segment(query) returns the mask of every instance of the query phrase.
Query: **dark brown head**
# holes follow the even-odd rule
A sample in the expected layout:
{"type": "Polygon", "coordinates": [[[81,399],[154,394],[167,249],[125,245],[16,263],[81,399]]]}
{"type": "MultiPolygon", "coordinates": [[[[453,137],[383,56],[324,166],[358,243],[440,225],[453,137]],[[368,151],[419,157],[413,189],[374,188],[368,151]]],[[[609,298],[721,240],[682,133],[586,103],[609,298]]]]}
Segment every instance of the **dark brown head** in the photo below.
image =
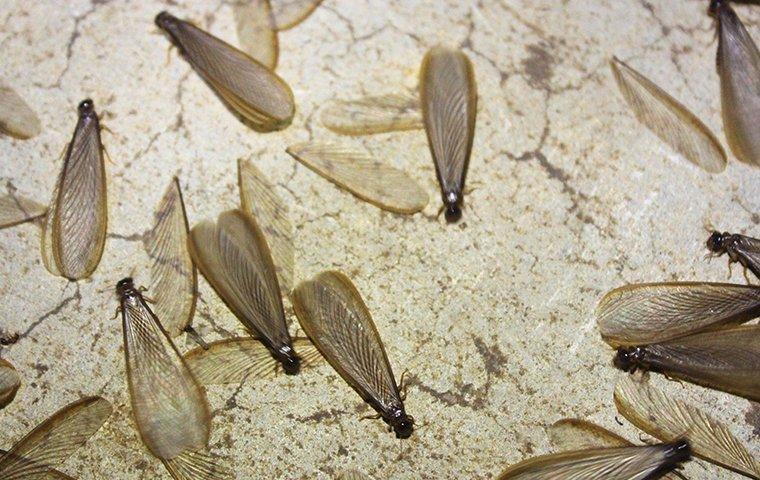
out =
{"type": "Polygon", "coordinates": [[[406,414],[403,407],[393,410],[393,415],[384,419],[394,430],[396,438],[401,439],[409,438],[413,432],[414,428],[414,420],[412,416],[406,414]]]}
{"type": "Polygon", "coordinates": [[[133,279],[130,277],[125,277],[117,283],[116,288],[116,292],[119,297],[122,297],[136,292],[136,289],[134,285],[133,279]]]}
{"type": "Polygon", "coordinates": [[[445,209],[445,217],[448,223],[452,223],[456,222],[460,219],[462,215],[461,206],[461,196],[456,192],[447,192],[444,199],[445,209]]]}
{"type": "Polygon", "coordinates": [[[638,369],[643,367],[644,355],[644,349],[641,347],[619,347],[613,362],[616,367],[626,372],[633,373],[638,369]]]}
{"type": "Polygon", "coordinates": [[[78,113],[80,117],[89,117],[95,115],[94,104],[92,100],[88,98],[80,102],[78,106],[78,113]]]}
{"type": "Polygon", "coordinates": [[[717,231],[713,231],[708,239],[706,243],[708,250],[719,255],[726,253],[726,240],[731,236],[728,232],[721,233],[717,231]]]}
{"type": "Polygon", "coordinates": [[[725,0],[710,0],[710,4],[708,10],[709,15],[713,16],[717,16],[718,13],[723,4],[724,4],[725,0]]]}
{"type": "Polygon", "coordinates": [[[178,20],[177,18],[166,11],[161,11],[155,18],[155,24],[160,28],[164,30],[169,32],[177,26],[178,20]]]}
{"type": "Polygon", "coordinates": [[[293,349],[290,345],[286,345],[279,348],[276,354],[276,358],[281,364],[286,374],[291,375],[295,375],[299,373],[300,369],[300,359],[293,349]]]}

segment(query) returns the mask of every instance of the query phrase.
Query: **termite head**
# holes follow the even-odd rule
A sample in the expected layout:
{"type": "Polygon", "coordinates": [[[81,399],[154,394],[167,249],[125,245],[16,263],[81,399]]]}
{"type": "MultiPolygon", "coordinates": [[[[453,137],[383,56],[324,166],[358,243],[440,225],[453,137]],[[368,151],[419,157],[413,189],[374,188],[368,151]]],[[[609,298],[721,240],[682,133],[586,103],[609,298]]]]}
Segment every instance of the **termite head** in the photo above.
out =
{"type": "Polygon", "coordinates": [[[669,463],[676,465],[685,462],[691,458],[691,447],[689,441],[686,439],[679,439],[672,443],[664,455],[669,463]]]}
{"type": "Polygon", "coordinates": [[[133,293],[137,291],[134,285],[133,278],[131,277],[126,277],[117,282],[116,289],[116,293],[121,297],[133,293]]]}
{"type": "Polygon", "coordinates": [[[448,223],[453,223],[457,221],[461,218],[462,214],[460,204],[461,199],[459,193],[452,191],[446,194],[444,199],[445,207],[445,217],[448,223]]]}
{"type": "Polygon", "coordinates": [[[708,239],[706,243],[708,250],[719,255],[726,252],[725,244],[726,240],[731,236],[728,232],[721,233],[717,231],[713,231],[708,239]]]}
{"type": "Polygon", "coordinates": [[[177,19],[172,15],[166,11],[161,11],[155,18],[155,22],[158,27],[163,29],[169,31],[177,25],[177,19]]]}
{"type": "Polygon", "coordinates": [[[80,117],[89,117],[95,113],[94,108],[94,101],[88,98],[79,103],[78,108],[78,112],[80,117]]]}
{"type": "Polygon", "coordinates": [[[385,420],[394,430],[396,438],[403,439],[409,438],[413,432],[414,428],[414,418],[406,413],[402,407],[394,409],[392,417],[385,418],[385,420]]]}
{"type": "Polygon", "coordinates": [[[627,347],[629,348],[619,347],[613,362],[616,367],[626,372],[633,373],[638,369],[643,367],[644,355],[644,349],[641,347],[627,347]]]}
{"type": "Polygon", "coordinates": [[[710,3],[708,10],[709,15],[713,16],[717,15],[725,0],[711,0],[710,3]]]}
{"type": "Polygon", "coordinates": [[[277,359],[281,364],[286,374],[291,375],[295,375],[299,373],[300,367],[300,358],[296,354],[292,347],[288,345],[280,347],[277,351],[277,359]]]}

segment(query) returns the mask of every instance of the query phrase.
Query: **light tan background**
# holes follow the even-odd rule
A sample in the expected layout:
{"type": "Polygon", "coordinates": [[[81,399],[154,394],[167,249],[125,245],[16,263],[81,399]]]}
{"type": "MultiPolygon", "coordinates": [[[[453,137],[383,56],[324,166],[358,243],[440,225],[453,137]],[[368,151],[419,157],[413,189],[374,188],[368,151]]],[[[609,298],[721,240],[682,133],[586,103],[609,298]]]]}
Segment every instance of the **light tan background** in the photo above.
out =
{"type": "MultiPolygon", "coordinates": [[[[138,283],[148,283],[141,236],[152,220],[152,211],[173,174],[179,173],[191,223],[237,205],[236,158],[249,157],[267,174],[290,205],[297,230],[297,275],[301,280],[325,269],[340,269],[351,275],[372,311],[397,375],[409,368],[408,410],[422,425],[408,441],[398,442],[379,421],[358,421],[370,411],[328,365],[291,377],[208,390],[215,413],[213,447],[232,454],[240,478],[330,478],[345,465],[358,467],[377,478],[491,478],[509,464],[549,450],[544,427],[565,415],[591,419],[635,439],[638,434],[631,426],[617,427],[611,393],[618,374],[610,365],[611,352],[599,338],[592,315],[596,302],[606,290],[630,282],[684,279],[725,280],[726,261],[703,261],[706,220],[728,230],[759,234],[760,172],[731,160],[724,174],[709,176],[677,156],[633,120],[612,80],[607,60],[615,53],[679,98],[724,139],[720,117],[714,34],[706,0],[425,1],[327,0],[304,24],[281,34],[280,75],[292,85],[299,109],[291,128],[262,136],[239,123],[174,50],[167,61],[168,40],[154,28],[153,17],[162,9],[193,20],[227,41],[237,43],[230,6],[223,2],[82,1],[36,2],[4,0],[0,5],[1,79],[22,94],[40,115],[44,133],[27,142],[0,137],[0,180],[20,193],[46,203],[61,163],[56,159],[75,126],[77,102],[91,96],[111,131],[102,135],[113,162],[108,164],[110,223],[105,254],[94,277],[77,285],[49,275],[40,262],[38,226],[30,224],[0,231],[0,321],[3,328],[23,333],[17,345],[2,349],[2,357],[16,364],[25,382],[15,401],[0,414],[0,446],[6,448],[56,409],[84,395],[101,394],[117,406],[109,423],[62,468],[82,479],[168,479],[160,463],[144,450],[133,427],[126,391],[120,320],[111,319],[117,302],[112,289],[118,279],[134,272],[138,283]],[[481,98],[463,221],[451,227],[435,217],[441,202],[423,131],[361,138],[367,149],[408,172],[427,189],[432,200],[424,213],[409,217],[387,214],[339,190],[290,158],[283,149],[296,141],[333,138],[317,119],[325,101],[415,86],[419,62],[428,47],[440,42],[462,46],[474,63],[481,98]]],[[[658,384],[714,413],[760,455],[760,410],[741,398],[655,379],[658,384]]],[[[195,324],[208,340],[241,334],[244,329],[202,279],[195,324]]],[[[712,466],[692,463],[685,471],[694,479],[735,477],[712,466]]],[[[735,7],[756,40],[760,40],[760,8],[735,7]]],[[[744,282],[737,268],[731,280],[744,282]]]]}

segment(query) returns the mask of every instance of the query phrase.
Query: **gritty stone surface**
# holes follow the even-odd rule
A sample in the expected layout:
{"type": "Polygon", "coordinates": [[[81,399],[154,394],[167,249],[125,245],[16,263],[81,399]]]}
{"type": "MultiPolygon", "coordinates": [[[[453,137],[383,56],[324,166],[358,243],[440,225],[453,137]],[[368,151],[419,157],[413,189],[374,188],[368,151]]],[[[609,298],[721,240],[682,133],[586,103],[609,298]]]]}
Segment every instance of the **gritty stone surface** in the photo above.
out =
{"type": "MultiPolygon", "coordinates": [[[[713,26],[703,0],[506,0],[440,1],[327,0],[300,26],[280,34],[280,74],[293,88],[299,109],[292,126],[281,132],[259,135],[236,120],[154,26],[153,18],[161,9],[188,18],[233,44],[236,40],[230,2],[87,0],[65,2],[6,0],[0,4],[2,80],[23,95],[41,118],[44,132],[29,142],[0,137],[0,177],[3,187],[47,203],[60,166],[59,155],[74,129],[77,102],[91,96],[109,129],[102,134],[108,154],[109,233],[104,256],[93,278],[73,284],[49,274],[41,264],[39,225],[27,224],[0,231],[0,327],[20,334],[19,342],[0,351],[20,372],[24,382],[14,402],[0,413],[0,447],[6,448],[58,408],[85,395],[101,394],[115,405],[115,413],[101,430],[61,468],[81,479],[169,479],[161,464],[147,453],[134,429],[126,389],[120,320],[114,319],[116,281],[128,274],[147,284],[148,267],[142,240],[160,196],[173,175],[179,175],[191,224],[237,205],[236,159],[249,158],[268,175],[289,205],[296,229],[297,278],[305,279],[325,269],[339,269],[351,276],[371,309],[397,376],[408,369],[408,410],[421,426],[408,441],[398,441],[377,421],[359,419],[371,411],[328,365],[268,381],[208,388],[214,415],[212,449],[231,455],[239,478],[329,479],[349,465],[380,479],[492,478],[511,463],[550,451],[545,428],[568,415],[591,420],[635,440],[640,434],[626,422],[618,426],[611,391],[621,374],[610,366],[611,350],[600,340],[592,313],[603,292],[626,283],[663,280],[726,280],[725,260],[704,261],[705,224],[757,236],[760,206],[759,172],[731,158],[724,174],[709,175],[678,156],[634,120],[616,88],[607,63],[616,54],[680,99],[723,139],[713,26]],[[401,216],[383,212],[339,189],[289,158],[284,147],[297,141],[335,139],[318,121],[319,107],[329,100],[415,87],[419,63],[427,49],[439,42],[462,47],[475,64],[480,102],[463,222],[450,226],[437,216],[440,195],[423,131],[351,139],[412,176],[428,191],[432,201],[421,215],[401,216]]],[[[758,407],[738,397],[653,377],[656,384],[715,415],[760,456],[758,407]]],[[[244,333],[242,327],[201,277],[195,325],[208,341],[244,333]]],[[[692,479],[729,479],[737,476],[703,462],[691,462],[684,471],[692,479]]],[[[760,8],[735,6],[756,40],[760,40],[760,8]]],[[[730,281],[745,282],[736,267],[730,281]]]]}

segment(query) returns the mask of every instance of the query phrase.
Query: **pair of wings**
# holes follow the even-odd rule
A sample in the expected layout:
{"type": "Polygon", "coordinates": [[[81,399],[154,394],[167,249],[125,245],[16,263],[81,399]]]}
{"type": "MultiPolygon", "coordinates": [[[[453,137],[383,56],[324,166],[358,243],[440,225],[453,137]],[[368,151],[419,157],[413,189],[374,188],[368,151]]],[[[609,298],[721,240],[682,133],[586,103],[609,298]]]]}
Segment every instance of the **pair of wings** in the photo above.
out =
{"type": "Polygon", "coordinates": [[[87,397],[64,407],[38,426],[17,443],[7,452],[0,453],[0,478],[7,480],[37,480],[70,479],[70,477],[54,470],[87,441],[93,434],[97,432],[112,413],[112,408],[109,402],[99,397],[87,397]]]}
{"type": "Polygon", "coordinates": [[[124,295],[121,301],[126,367],[132,409],[138,432],[149,451],[163,462],[170,474],[177,480],[202,479],[234,479],[233,473],[224,465],[225,460],[207,451],[211,425],[210,409],[204,390],[139,292],[124,295]]]}
{"type": "Polygon", "coordinates": [[[271,70],[245,53],[189,23],[165,13],[158,16],[160,26],[166,30],[177,44],[188,61],[228,106],[258,130],[267,131],[282,129],[291,123],[295,110],[293,94],[289,86],[271,70]]]}
{"type": "Polygon", "coordinates": [[[236,27],[238,40],[242,50],[266,67],[272,70],[276,68],[279,55],[278,31],[290,29],[308,17],[320,4],[322,0],[248,0],[233,4],[233,11],[236,27]]]}
{"type": "Polygon", "coordinates": [[[363,399],[381,413],[386,413],[403,405],[398,388],[383,345],[370,313],[356,288],[348,277],[339,272],[330,271],[319,274],[311,280],[299,284],[293,292],[293,305],[300,323],[309,338],[330,364],[363,399]]]}
{"type": "Polygon", "coordinates": [[[73,280],[77,280],[89,277],[98,265],[104,248],[107,224],[107,210],[106,183],[103,152],[100,136],[100,127],[98,117],[93,111],[92,115],[80,115],[72,139],[67,148],[62,169],[59,175],[47,213],[42,235],[42,254],[43,262],[50,273],[73,280]]]}

